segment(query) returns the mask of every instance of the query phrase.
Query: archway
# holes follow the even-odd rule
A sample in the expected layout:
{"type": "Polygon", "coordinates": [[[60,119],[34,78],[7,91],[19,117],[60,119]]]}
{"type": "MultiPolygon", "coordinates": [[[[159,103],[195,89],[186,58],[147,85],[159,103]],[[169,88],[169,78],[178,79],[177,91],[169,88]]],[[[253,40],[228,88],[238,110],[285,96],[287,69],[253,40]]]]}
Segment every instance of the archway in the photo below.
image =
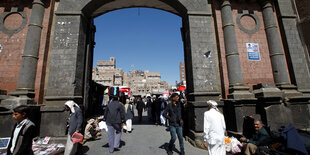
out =
{"type": "Polygon", "coordinates": [[[92,65],[93,41],[95,30],[93,26],[93,19],[98,16],[107,12],[123,8],[138,7],[147,7],[154,8],[170,12],[182,17],[182,35],[186,68],[186,75],[188,91],[189,107],[188,122],[190,122],[188,126],[191,133],[191,138],[195,139],[201,135],[195,134],[203,131],[203,114],[204,110],[201,108],[206,106],[203,101],[210,99],[218,100],[221,95],[221,91],[218,64],[218,56],[214,28],[214,20],[212,14],[211,7],[206,1],[200,0],[196,1],[186,0],[134,0],[130,1],[122,0],[90,0],[79,2],[72,0],[60,1],[56,13],[52,48],[50,53],[49,72],[47,82],[45,98],[45,105],[60,105],[69,99],[75,99],[79,104],[83,104],[87,109],[87,90],[90,79],[92,65]]]}

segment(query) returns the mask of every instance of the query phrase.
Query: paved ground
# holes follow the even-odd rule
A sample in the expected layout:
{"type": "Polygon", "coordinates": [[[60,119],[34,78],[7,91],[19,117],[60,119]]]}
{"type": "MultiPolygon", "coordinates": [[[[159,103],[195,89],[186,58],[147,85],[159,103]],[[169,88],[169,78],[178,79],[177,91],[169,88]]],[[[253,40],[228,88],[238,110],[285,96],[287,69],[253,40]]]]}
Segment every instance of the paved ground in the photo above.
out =
{"type": "MultiPolygon", "coordinates": [[[[163,155],[167,154],[165,149],[165,145],[167,145],[170,139],[170,135],[169,131],[166,131],[166,127],[160,126],[156,126],[151,124],[147,121],[146,112],[144,115],[143,120],[141,124],[137,124],[136,117],[133,121],[133,126],[134,130],[130,133],[126,134],[127,133],[122,133],[121,143],[122,145],[121,150],[113,153],[113,154],[118,155],[163,155]]],[[[103,133],[103,135],[99,139],[92,141],[87,142],[79,153],[82,154],[93,155],[106,154],[110,154],[108,150],[108,140],[107,133],[103,133]]],[[[185,148],[185,153],[189,155],[204,155],[208,154],[206,150],[199,149],[194,147],[188,142],[184,138],[185,148]]],[[[180,149],[179,148],[179,144],[178,139],[175,144],[175,148],[173,154],[179,154],[180,149]]]]}

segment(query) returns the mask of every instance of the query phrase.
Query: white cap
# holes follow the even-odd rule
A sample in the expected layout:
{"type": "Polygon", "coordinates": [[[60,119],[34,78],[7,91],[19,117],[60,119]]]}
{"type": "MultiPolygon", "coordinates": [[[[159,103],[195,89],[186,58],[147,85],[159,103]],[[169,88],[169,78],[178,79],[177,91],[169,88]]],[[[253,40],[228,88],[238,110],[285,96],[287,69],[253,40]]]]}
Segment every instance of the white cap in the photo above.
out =
{"type": "Polygon", "coordinates": [[[212,100],[208,100],[210,101],[207,101],[207,104],[214,106],[217,106],[218,105],[216,101],[212,100]]]}

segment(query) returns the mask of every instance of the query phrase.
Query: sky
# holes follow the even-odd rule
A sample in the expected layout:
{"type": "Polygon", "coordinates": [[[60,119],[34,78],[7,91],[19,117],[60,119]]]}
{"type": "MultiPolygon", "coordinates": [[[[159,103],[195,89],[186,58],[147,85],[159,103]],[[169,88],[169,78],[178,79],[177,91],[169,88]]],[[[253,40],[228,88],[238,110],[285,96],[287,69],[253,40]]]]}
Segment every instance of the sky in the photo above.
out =
{"type": "Polygon", "coordinates": [[[161,80],[167,81],[170,84],[175,84],[175,81],[180,81],[179,70],[179,63],[184,61],[184,52],[180,29],[182,26],[182,18],[174,14],[162,10],[147,8],[131,8],[127,9],[122,9],[109,12],[94,19],[96,28],[95,39],[96,44],[94,50],[94,54],[93,67],[97,67],[97,60],[109,60],[110,57],[116,57],[116,68],[122,68],[125,73],[133,69],[136,70],[148,70],[151,72],[161,72],[161,80]]]}

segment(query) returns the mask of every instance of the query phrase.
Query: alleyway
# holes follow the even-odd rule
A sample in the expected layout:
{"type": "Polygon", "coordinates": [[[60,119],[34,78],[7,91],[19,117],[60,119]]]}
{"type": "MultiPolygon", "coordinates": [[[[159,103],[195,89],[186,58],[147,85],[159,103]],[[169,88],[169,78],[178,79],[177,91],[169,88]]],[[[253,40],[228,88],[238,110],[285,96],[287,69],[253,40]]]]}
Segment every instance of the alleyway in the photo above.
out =
{"type": "MultiPolygon", "coordinates": [[[[122,135],[121,142],[122,146],[120,151],[115,152],[112,154],[119,155],[163,155],[167,154],[164,146],[167,145],[170,139],[170,135],[169,131],[166,131],[166,127],[161,126],[157,126],[150,124],[147,120],[146,113],[143,113],[143,120],[141,124],[137,124],[136,117],[133,121],[133,126],[134,130],[130,134],[123,133],[122,135]]],[[[104,134],[98,139],[94,141],[90,141],[84,144],[82,151],[78,153],[90,155],[110,154],[108,150],[108,138],[106,133],[102,133],[104,134]]],[[[204,155],[208,154],[206,150],[202,150],[194,147],[188,142],[184,138],[185,148],[185,153],[189,155],[204,155]]],[[[178,139],[175,144],[175,148],[173,154],[178,155],[179,149],[178,139]]]]}

